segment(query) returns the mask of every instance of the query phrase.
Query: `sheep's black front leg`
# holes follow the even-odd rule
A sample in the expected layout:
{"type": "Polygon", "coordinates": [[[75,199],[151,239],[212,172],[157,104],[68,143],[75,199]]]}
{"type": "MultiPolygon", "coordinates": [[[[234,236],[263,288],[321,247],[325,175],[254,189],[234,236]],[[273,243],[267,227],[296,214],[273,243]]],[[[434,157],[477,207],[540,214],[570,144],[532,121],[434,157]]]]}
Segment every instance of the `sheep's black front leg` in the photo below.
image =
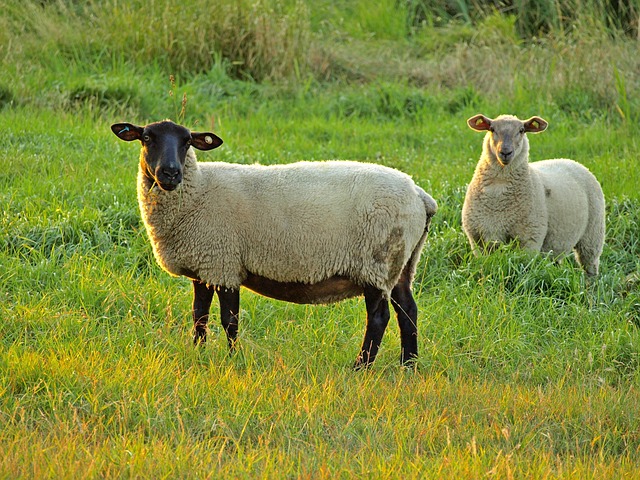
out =
{"type": "Polygon", "coordinates": [[[408,281],[401,277],[400,281],[393,289],[391,293],[391,302],[396,313],[400,331],[401,339],[401,363],[404,365],[410,365],[415,362],[418,355],[417,338],[417,317],[418,309],[412,295],[410,285],[408,281]]]}
{"type": "Polygon", "coordinates": [[[364,291],[365,302],[367,313],[367,322],[364,340],[361,351],[356,360],[354,368],[359,369],[366,367],[372,364],[377,354],[383,335],[388,323],[390,316],[388,301],[384,297],[383,292],[375,287],[365,286],[364,291]]]}
{"type": "Polygon", "coordinates": [[[192,280],[194,293],[193,304],[194,338],[194,345],[202,344],[206,342],[207,324],[211,305],[214,293],[214,287],[208,286],[198,280],[192,280]]]}
{"type": "Polygon", "coordinates": [[[226,333],[230,351],[233,352],[237,336],[238,328],[239,310],[240,294],[238,289],[229,289],[222,287],[217,291],[220,305],[220,314],[222,326],[226,333]]]}

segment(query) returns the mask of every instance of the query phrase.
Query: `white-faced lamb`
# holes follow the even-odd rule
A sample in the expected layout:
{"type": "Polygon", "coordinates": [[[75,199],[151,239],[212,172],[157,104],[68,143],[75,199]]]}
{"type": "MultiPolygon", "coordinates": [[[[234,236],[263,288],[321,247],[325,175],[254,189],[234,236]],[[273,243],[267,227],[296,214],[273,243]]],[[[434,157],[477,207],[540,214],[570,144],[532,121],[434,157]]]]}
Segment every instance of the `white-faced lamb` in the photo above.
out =
{"type": "Polygon", "coordinates": [[[524,121],[510,115],[502,115],[494,119],[479,114],[468,119],[468,126],[476,131],[486,132],[481,156],[467,190],[462,212],[462,224],[475,255],[497,244],[517,240],[521,247],[534,251],[551,252],[552,256],[560,257],[574,250],[578,261],[588,275],[597,275],[605,234],[605,202],[600,184],[588,169],[575,161],[564,159],[545,160],[529,163],[529,144],[526,133],[539,133],[547,128],[547,121],[535,116],[524,121]]]}
{"type": "Polygon", "coordinates": [[[417,356],[417,307],[412,295],[411,286],[432,216],[436,213],[437,203],[404,173],[384,166],[348,161],[303,162],[276,166],[245,165],[216,162],[197,162],[193,148],[206,151],[221,146],[222,140],[212,133],[194,132],[169,120],[142,126],[124,123],[113,124],[110,129],[123,141],[141,141],[137,191],[140,211],[157,261],[168,273],[189,277],[193,284],[194,344],[206,341],[206,328],[214,292],[218,294],[221,320],[232,352],[237,338],[241,285],[267,297],[303,304],[328,303],[364,294],[367,322],[363,345],[355,363],[356,368],[366,367],[374,361],[390,316],[389,298],[397,315],[401,339],[401,363],[412,364],[417,356]]]}

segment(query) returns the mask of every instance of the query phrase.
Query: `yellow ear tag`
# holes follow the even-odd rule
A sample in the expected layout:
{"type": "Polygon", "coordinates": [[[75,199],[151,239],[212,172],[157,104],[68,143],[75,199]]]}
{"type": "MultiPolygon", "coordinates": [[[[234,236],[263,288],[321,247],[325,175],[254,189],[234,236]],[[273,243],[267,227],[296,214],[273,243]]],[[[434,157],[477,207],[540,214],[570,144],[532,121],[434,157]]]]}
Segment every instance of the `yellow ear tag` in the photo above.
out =
{"type": "Polygon", "coordinates": [[[213,138],[211,136],[207,135],[206,137],[205,135],[205,142],[208,144],[212,144],[213,142],[213,138]]]}
{"type": "Polygon", "coordinates": [[[479,118],[477,118],[475,123],[477,127],[478,126],[481,125],[483,123],[483,119],[479,118]]]}
{"type": "Polygon", "coordinates": [[[533,121],[532,124],[534,127],[534,128],[538,129],[540,127],[539,122],[535,121],[533,121]]]}

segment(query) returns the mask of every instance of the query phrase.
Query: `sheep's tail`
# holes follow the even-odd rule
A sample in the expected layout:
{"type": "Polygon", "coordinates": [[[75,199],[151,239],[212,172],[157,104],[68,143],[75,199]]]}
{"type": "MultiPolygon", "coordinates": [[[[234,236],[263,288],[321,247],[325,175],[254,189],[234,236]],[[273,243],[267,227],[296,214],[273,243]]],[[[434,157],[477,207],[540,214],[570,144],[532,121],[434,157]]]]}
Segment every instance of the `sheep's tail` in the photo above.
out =
{"type": "Polygon", "coordinates": [[[410,282],[413,282],[415,274],[422,250],[426,240],[432,217],[437,213],[437,204],[435,200],[420,187],[416,187],[417,192],[424,204],[425,212],[426,216],[424,230],[422,235],[417,243],[407,264],[405,267],[405,271],[409,274],[410,282]]]}
{"type": "Polygon", "coordinates": [[[425,211],[427,218],[425,228],[427,231],[429,226],[431,218],[434,216],[437,211],[437,204],[435,200],[420,187],[415,187],[420,197],[423,202],[425,207],[425,211]]]}

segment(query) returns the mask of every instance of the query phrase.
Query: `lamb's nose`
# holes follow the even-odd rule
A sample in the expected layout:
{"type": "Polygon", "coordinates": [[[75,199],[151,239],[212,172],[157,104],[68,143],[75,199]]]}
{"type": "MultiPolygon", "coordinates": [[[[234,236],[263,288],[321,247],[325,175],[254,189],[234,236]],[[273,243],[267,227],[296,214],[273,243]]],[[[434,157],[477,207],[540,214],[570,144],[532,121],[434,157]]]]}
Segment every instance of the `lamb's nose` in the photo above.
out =
{"type": "Polygon", "coordinates": [[[503,157],[507,158],[511,156],[513,152],[512,150],[501,150],[500,153],[503,157]]]}

